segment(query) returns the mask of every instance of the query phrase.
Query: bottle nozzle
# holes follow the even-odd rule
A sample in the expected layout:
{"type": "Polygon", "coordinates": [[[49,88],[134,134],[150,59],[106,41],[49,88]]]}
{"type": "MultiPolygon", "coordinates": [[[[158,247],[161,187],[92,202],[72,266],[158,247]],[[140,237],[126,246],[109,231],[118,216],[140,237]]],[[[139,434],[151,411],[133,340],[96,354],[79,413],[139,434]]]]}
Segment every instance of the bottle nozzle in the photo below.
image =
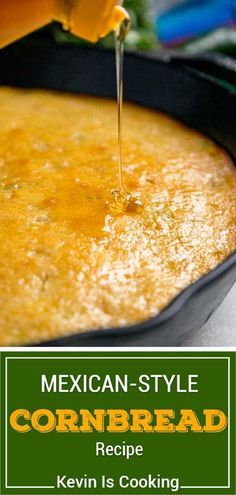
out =
{"type": "Polygon", "coordinates": [[[108,28],[108,32],[111,31],[116,31],[120,29],[119,34],[118,32],[118,37],[121,36],[124,40],[127,35],[129,31],[131,23],[130,17],[127,11],[122,7],[118,5],[116,5],[113,10],[110,20],[108,28]]]}
{"type": "MultiPolygon", "coordinates": [[[[120,5],[121,1],[117,0],[93,0],[93,2],[89,2],[88,0],[67,0],[67,7],[64,11],[64,25],[74,34],[89,41],[94,42],[98,41],[98,39],[108,34],[109,32],[117,30],[123,21],[128,25],[130,21],[129,15],[125,9],[120,5]]],[[[58,4],[63,2],[65,6],[65,0],[61,0],[57,0],[58,4]]],[[[61,21],[61,16],[57,15],[57,19],[61,21]]]]}
{"type": "Polygon", "coordinates": [[[127,11],[121,7],[119,7],[117,8],[122,9],[124,15],[126,16],[122,18],[122,19],[118,24],[116,31],[117,31],[117,40],[121,42],[125,40],[130,30],[131,26],[131,20],[129,15],[127,11]]]}

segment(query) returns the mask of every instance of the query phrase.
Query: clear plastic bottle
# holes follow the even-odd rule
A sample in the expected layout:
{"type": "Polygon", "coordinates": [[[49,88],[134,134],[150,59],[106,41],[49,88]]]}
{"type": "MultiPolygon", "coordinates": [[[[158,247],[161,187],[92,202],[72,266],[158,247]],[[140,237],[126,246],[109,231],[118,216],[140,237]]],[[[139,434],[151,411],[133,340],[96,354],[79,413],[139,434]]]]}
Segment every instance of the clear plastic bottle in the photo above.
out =
{"type": "Polygon", "coordinates": [[[89,41],[96,42],[99,38],[104,36],[111,31],[116,29],[127,16],[126,10],[121,7],[122,1],[114,0],[0,0],[0,48],[35,30],[48,24],[54,20],[61,22],[64,28],[76,35],[89,41]]]}

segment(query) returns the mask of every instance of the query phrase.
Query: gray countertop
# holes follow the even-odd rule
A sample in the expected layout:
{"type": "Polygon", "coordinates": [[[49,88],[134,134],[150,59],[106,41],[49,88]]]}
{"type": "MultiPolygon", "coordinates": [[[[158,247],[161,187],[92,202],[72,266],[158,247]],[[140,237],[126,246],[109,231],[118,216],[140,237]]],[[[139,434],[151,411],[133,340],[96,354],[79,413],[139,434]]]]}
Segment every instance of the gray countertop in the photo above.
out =
{"type": "Polygon", "coordinates": [[[236,346],[236,283],[218,310],[200,330],[185,341],[181,346],[208,346],[212,347],[217,346],[236,346]]]}

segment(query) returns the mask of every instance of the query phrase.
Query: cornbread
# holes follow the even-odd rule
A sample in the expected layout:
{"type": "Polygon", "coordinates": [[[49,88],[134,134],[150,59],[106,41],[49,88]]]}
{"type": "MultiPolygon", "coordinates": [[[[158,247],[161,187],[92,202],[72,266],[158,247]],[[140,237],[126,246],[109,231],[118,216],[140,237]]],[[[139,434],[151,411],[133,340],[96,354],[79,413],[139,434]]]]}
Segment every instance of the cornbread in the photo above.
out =
{"type": "Polygon", "coordinates": [[[139,212],[128,211],[124,214],[112,214],[109,204],[111,200],[111,191],[118,188],[117,147],[117,102],[99,98],[42,91],[1,88],[0,93],[0,313],[0,346],[34,343],[92,329],[122,326],[142,321],[157,314],[182,290],[223,261],[236,247],[236,171],[231,158],[211,140],[158,112],[129,104],[124,105],[124,180],[127,191],[144,206],[139,212]]]}

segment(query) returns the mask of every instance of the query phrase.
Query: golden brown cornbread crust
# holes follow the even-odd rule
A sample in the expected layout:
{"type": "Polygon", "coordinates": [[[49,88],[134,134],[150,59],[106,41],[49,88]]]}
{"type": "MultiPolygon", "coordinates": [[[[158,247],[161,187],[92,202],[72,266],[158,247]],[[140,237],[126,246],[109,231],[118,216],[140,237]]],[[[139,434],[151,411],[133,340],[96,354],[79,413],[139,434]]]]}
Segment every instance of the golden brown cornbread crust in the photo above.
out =
{"type": "Polygon", "coordinates": [[[117,146],[116,103],[105,99],[38,91],[1,88],[0,93],[0,301],[0,345],[13,345],[33,343],[91,329],[121,326],[141,321],[156,314],[184,288],[217,265],[236,248],[236,172],[230,157],[221,149],[207,138],[162,114],[130,104],[124,106],[124,176],[127,189],[142,200],[144,207],[141,215],[131,214],[111,217],[106,206],[111,190],[118,187],[116,155],[117,146]]]}

